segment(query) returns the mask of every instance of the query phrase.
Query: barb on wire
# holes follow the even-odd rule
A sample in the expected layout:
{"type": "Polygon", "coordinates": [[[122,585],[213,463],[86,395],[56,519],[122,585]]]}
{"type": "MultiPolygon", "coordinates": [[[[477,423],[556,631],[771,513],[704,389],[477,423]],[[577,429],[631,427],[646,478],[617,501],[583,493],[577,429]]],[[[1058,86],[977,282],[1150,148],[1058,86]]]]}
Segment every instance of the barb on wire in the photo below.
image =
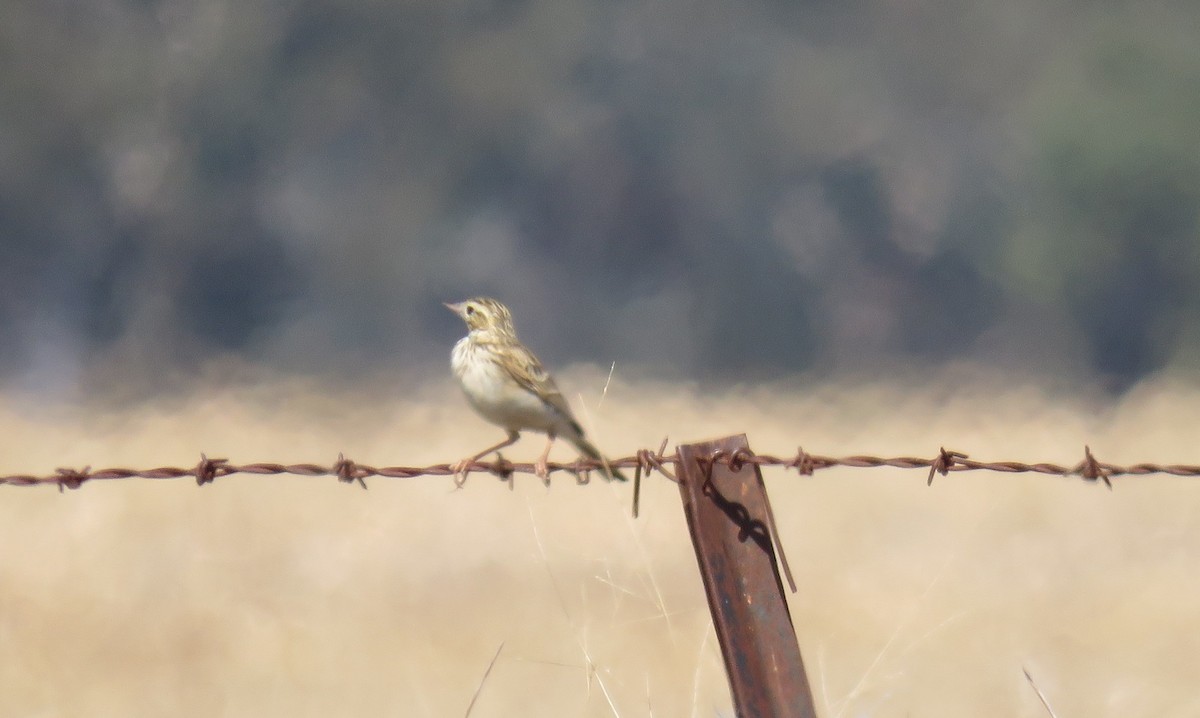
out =
{"type": "Polygon", "coordinates": [[[793,459],[785,464],[785,468],[793,468],[797,469],[798,473],[803,476],[812,476],[816,467],[813,457],[804,451],[802,447],[798,447],[796,455],[793,459]]]}
{"type": "Polygon", "coordinates": [[[224,467],[227,463],[227,459],[209,459],[206,455],[202,453],[201,458],[195,469],[195,474],[197,485],[202,486],[207,483],[212,483],[218,475],[219,471],[223,475],[227,475],[227,471],[223,471],[224,467]]]}
{"type": "MultiPolygon", "coordinates": [[[[664,456],[669,437],[664,437],[656,454],[647,449],[641,449],[634,455],[635,465],[632,510],[632,518],[637,518],[639,514],[641,483],[643,475],[649,476],[652,471],[656,470],[675,483],[680,483],[676,476],[664,466],[665,461],[674,461],[674,457],[668,457],[664,456]]],[[[614,463],[609,461],[610,466],[614,463]]]]}
{"type": "Polygon", "coordinates": [[[949,471],[953,468],[957,460],[969,458],[968,456],[960,452],[948,451],[941,446],[939,456],[935,458],[931,464],[927,482],[927,486],[932,484],[935,473],[939,474],[943,476],[947,476],[949,471]]]}
{"type": "MultiPolygon", "coordinates": [[[[268,463],[233,464],[227,459],[211,459],[202,453],[199,463],[190,468],[164,467],[148,469],[111,468],[92,470],[89,465],[81,469],[59,468],[49,475],[0,475],[0,485],[22,486],[53,485],[62,490],[79,488],[88,481],[127,479],[172,479],[191,477],[201,486],[235,474],[312,476],[332,476],[345,483],[356,483],[365,489],[367,477],[406,479],[427,476],[452,476],[460,488],[471,472],[487,473],[510,482],[515,474],[535,475],[535,464],[527,462],[512,462],[499,455],[492,461],[474,461],[464,466],[448,463],[419,466],[398,466],[376,467],[354,461],[340,454],[332,465],[268,463]]],[[[1069,466],[1046,462],[1030,463],[1011,461],[984,462],[970,459],[967,454],[943,448],[931,459],[906,456],[888,458],[866,455],[833,457],[810,454],[800,447],[792,456],[740,453],[717,458],[722,462],[794,469],[802,476],[811,476],[817,471],[836,467],[922,469],[930,471],[926,482],[931,484],[935,474],[947,475],[964,471],[986,471],[1004,473],[1034,473],[1064,477],[1077,476],[1089,482],[1102,482],[1111,490],[1113,477],[1163,474],[1184,477],[1200,477],[1200,465],[1148,463],[1120,465],[1100,462],[1086,445],[1081,463],[1069,466]]],[[[632,455],[606,462],[613,468],[634,469],[635,517],[642,478],[655,471],[678,484],[678,479],[671,467],[678,463],[678,456],[665,454],[667,442],[665,438],[657,450],[641,449],[632,455]]],[[[572,462],[548,462],[549,473],[567,472],[580,483],[588,483],[589,472],[605,470],[603,461],[581,458],[572,462]]]]}
{"type": "Polygon", "coordinates": [[[1112,486],[1109,477],[1111,472],[1099,463],[1092,454],[1089,446],[1085,446],[1085,459],[1078,465],[1073,473],[1075,473],[1090,481],[1102,480],[1111,492],[1112,486]]]}

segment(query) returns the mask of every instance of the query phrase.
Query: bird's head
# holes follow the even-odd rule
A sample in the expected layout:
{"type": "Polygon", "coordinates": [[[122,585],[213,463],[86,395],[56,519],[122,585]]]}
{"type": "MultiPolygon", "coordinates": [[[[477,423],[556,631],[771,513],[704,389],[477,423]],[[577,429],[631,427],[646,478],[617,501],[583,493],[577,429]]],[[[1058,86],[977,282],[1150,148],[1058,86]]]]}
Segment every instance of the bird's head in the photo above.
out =
{"type": "Polygon", "coordinates": [[[475,298],[457,303],[446,303],[445,306],[462,318],[470,330],[492,331],[510,335],[515,335],[511,314],[506,306],[494,299],[488,298],[475,298]]]}

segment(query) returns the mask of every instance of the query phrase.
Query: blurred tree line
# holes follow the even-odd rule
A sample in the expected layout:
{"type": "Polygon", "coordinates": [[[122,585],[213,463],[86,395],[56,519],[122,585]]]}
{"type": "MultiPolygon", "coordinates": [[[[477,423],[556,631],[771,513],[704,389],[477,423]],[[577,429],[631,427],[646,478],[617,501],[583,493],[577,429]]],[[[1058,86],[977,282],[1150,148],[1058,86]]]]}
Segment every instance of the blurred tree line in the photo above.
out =
{"type": "Polygon", "coordinates": [[[59,0],[5,5],[0,36],[0,375],[36,388],[79,387],[101,379],[160,376],[226,352],[302,372],[352,372],[368,366],[441,363],[459,328],[439,302],[489,292],[513,304],[521,331],[548,361],[631,362],[663,375],[753,379],[797,372],[972,360],[1036,372],[1096,376],[1118,389],[1166,366],[1193,368],[1200,339],[1200,45],[1187,29],[1200,26],[1200,5],[1182,2],[809,2],[595,3],[582,0],[403,1],[59,0]]]}

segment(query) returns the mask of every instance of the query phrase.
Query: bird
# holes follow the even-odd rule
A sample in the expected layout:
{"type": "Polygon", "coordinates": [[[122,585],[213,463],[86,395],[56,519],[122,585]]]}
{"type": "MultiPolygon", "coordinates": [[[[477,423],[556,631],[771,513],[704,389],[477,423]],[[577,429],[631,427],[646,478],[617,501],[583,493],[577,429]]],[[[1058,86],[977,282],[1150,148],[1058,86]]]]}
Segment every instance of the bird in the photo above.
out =
{"type": "Polygon", "coordinates": [[[482,457],[511,445],[519,439],[521,430],[544,432],[548,438],[545,449],[534,465],[535,475],[548,483],[547,458],[556,438],[560,436],[570,442],[584,456],[601,462],[603,474],[608,480],[627,481],[619,470],[615,470],[587,438],[554,380],[536,356],[517,337],[511,313],[505,305],[493,298],[479,297],[456,303],[445,303],[446,307],[458,315],[468,327],[468,334],[455,344],[451,353],[451,368],[470,405],[484,418],[508,432],[505,440],[453,465],[455,474],[465,476],[468,467],[482,457]]]}

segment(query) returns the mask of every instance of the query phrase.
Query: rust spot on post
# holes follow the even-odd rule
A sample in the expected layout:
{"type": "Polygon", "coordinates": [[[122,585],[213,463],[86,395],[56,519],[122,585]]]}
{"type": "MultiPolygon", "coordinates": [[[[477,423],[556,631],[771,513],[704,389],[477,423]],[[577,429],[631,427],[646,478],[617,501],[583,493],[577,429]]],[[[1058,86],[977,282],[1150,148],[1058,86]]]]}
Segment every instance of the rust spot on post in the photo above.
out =
{"type": "Polygon", "coordinates": [[[816,713],[776,562],[769,526],[765,487],[758,466],[750,461],[739,462],[736,471],[725,461],[710,461],[716,451],[731,457],[750,450],[745,434],[714,441],[678,447],[680,488],[683,505],[729,679],[737,715],[745,717],[815,718],[816,713]]]}

